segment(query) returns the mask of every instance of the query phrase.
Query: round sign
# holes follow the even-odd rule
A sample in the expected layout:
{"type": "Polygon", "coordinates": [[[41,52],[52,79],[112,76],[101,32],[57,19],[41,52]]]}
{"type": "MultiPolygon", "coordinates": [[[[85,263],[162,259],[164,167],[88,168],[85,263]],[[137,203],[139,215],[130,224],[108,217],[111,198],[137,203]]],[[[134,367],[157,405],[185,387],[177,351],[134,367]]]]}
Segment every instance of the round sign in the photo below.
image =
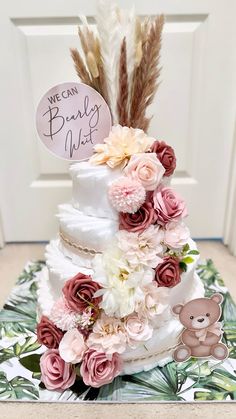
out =
{"type": "Polygon", "coordinates": [[[94,145],[103,142],[104,138],[108,137],[111,127],[111,116],[109,108],[101,95],[95,90],[87,85],[80,83],[67,82],[55,86],[48,91],[42,98],[39,103],[36,114],[36,125],[39,136],[45,146],[54,154],[62,159],[71,160],[85,160],[91,157],[94,145]]]}

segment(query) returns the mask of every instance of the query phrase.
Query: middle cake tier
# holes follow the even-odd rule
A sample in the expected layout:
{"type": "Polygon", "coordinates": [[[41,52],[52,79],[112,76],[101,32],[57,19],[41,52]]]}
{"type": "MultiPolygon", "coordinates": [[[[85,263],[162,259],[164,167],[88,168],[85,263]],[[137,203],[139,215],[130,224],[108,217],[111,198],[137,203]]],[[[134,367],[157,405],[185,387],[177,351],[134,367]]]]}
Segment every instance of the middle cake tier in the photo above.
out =
{"type": "Polygon", "coordinates": [[[70,204],[63,204],[58,207],[59,212],[58,212],[57,216],[59,220],[59,232],[62,245],[70,252],[75,253],[83,253],[88,256],[103,252],[109,245],[114,238],[115,234],[118,230],[118,220],[91,216],[84,213],[75,208],[70,204]]]}

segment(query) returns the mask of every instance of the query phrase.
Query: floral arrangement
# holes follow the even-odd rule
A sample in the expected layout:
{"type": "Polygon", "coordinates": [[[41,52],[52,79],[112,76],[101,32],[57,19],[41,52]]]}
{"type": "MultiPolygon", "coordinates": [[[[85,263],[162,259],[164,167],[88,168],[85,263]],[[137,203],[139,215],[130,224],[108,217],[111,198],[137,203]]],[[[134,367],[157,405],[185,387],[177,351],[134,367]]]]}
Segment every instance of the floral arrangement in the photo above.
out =
{"type": "Polygon", "coordinates": [[[72,386],[77,379],[82,379],[85,385],[99,387],[110,382],[122,372],[122,354],[128,349],[136,349],[150,339],[160,316],[169,306],[169,290],[180,283],[182,272],[187,270],[187,264],[193,262],[191,255],[199,252],[188,249],[189,231],[183,221],[187,214],[186,206],[182,198],[178,196],[168,184],[168,179],[173,173],[177,162],[173,149],[163,141],[156,141],[146,135],[142,130],[118,126],[114,126],[108,138],[96,148],[91,161],[98,164],[106,164],[113,168],[119,164],[122,168],[120,176],[109,185],[108,194],[111,203],[119,213],[119,229],[113,242],[103,254],[97,254],[93,260],[93,275],[89,276],[80,272],[64,284],[61,297],[53,306],[49,317],[42,317],[37,327],[38,341],[48,348],[41,357],[40,364],[42,381],[47,389],[63,390],[72,386]]]}

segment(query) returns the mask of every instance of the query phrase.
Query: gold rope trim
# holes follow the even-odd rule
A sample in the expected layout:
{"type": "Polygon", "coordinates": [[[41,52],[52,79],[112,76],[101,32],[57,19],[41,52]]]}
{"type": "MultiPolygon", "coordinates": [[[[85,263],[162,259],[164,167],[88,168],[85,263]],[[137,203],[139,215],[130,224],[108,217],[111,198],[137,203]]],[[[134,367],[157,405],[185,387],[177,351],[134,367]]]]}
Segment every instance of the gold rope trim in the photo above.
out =
{"type": "Polygon", "coordinates": [[[91,249],[84,247],[81,246],[77,243],[73,241],[60,230],[59,233],[60,237],[64,243],[71,247],[72,247],[78,251],[78,252],[88,254],[86,255],[96,256],[94,255],[99,254],[102,253],[95,250],[96,249],[91,249]]]}
{"type": "MultiPolygon", "coordinates": [[[[169,352],[175,349],[180,345],[180,341],[175,345],[166,349],[163,349],[163,351],[157,352],[153,354],[150,355],[137,358],[124,359],[125,364],[126,363],[130,363],[138,361],[140,361],[152,358],[167,352],[169,352]]],[[[182,331],[178,336],[177,338],[179,339],[181,335],[182,331]]]]}

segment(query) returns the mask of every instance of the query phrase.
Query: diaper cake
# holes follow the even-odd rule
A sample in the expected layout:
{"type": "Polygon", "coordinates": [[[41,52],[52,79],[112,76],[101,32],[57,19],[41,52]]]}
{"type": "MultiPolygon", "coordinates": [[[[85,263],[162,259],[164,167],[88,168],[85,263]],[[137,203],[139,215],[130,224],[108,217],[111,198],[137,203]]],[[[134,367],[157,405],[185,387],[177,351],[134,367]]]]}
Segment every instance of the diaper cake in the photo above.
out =
{"type": "Polygon", "coordinates": [[[173,148],[161,139],[150,137],[148,131],[150,120],[146,113],[159,84],[161,36],[164,22],[163,16],[141,20],[132,12],[124,12],[106,1],[108,19],[104,19],[104,2],[100,2],[97,19],[97,33],[93,30],[84,17],[78,31],[84,55],[74,48],[71,52],[80,81],[96,90],[106,101],[110,109],[113,123],[109,135],[93,147],[93,153],[88,160],[73,163],[69,169],[73,185],[71,202],[60,205],[58,211],[59,235],[46,246],[46,266],[40,278],[38,292],[39,319],[37,329],[38,341],[46,346],[40,360],[41,379],[46,388],[61,391],[71,387],[79,380],[92,387],[98,387],[111,382],[116,376],[141,372],[172,361],[174,351],[179,344],[183,326],[171,309],[177,304],[185,304],[192,299],[204,297],[203,286],[195,270],[199,256],[196,246],[185,223],[187,212],[185,201],[171,188],[171,178],[176,167],[176,158],[173,148]]]}

